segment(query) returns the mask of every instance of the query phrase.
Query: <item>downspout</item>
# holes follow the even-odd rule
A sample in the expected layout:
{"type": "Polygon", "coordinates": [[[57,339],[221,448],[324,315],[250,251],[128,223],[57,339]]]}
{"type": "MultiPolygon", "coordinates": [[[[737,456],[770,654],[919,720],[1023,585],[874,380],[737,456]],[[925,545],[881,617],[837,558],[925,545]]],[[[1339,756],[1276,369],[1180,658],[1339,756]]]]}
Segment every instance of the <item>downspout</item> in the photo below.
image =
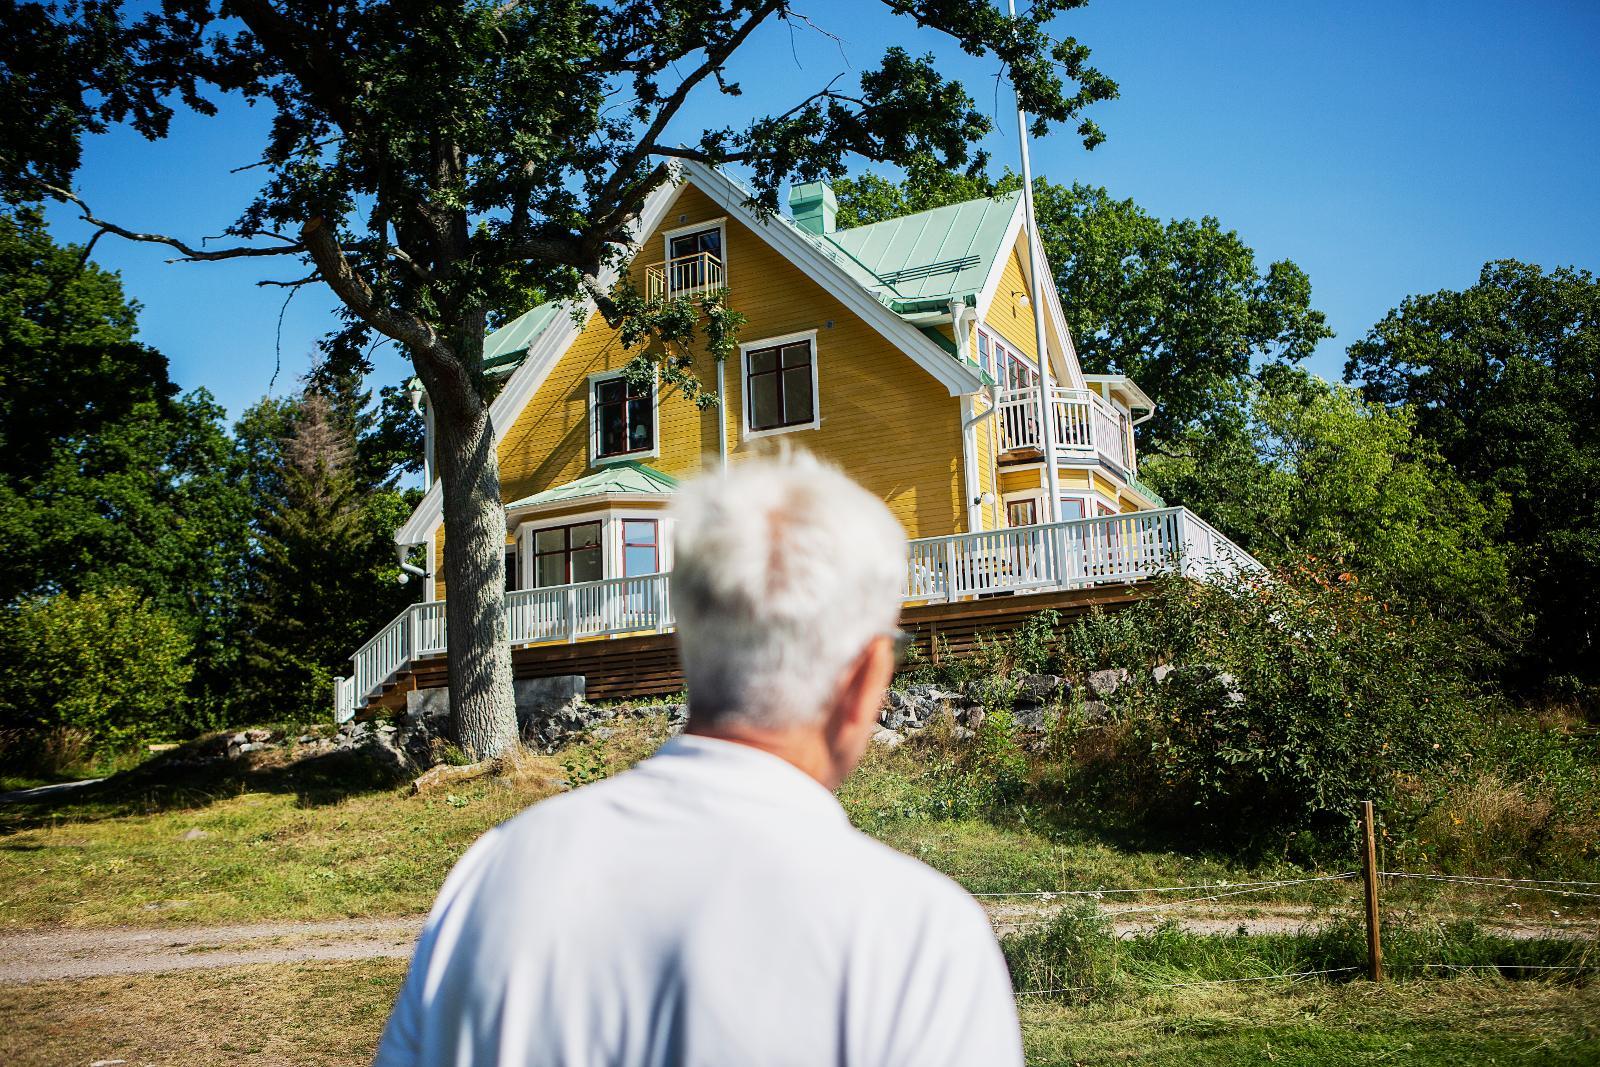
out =
{"type": "Polygon", "coordinates": [[[726,390],[725,359],[717,361],[717,380],[716,384],[717,394],[718,444],[719,468],[722,473],[726,473],[728,464],[727,431],[727,414],[725,406],[726,390]]]}
{"type": "MultiPolygon", "coordinates": [[[[973,414],[975,394],[964,394],[961,398],[963,459],[964,480],[967,500],[968,533],[976,533],[982,530],[982,499],[978,478],[975,428],[981,422],[997,414],[996,398],[992,383],[989,387],[989,408],[980,414],[973,414]]],[[[964,298],[951,298],[949,304],[953,335],[959,352],[965,354],[970,346],[966,331],[971,315],[975,315],[975,308],[969,308],[964,298]]]]}

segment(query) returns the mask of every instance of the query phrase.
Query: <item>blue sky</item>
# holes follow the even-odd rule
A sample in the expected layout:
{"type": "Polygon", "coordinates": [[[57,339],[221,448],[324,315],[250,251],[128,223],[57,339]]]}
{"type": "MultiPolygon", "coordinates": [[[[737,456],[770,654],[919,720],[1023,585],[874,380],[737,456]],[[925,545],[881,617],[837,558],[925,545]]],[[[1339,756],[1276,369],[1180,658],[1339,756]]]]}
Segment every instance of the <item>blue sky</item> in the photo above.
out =
{"type": "MultiPolygon", "coordinates": [[[[1321,347],[1310,365],[1327,377],[1341,376],[1344,348],[1408,294],[1469,285],[1486,259],[1509,257],[1600,271],[1600,4],[1590,0],[1417,0],[1312,4],[1240,0],[1098,0],[1056,23],[1094,48],[1094,62],[1121,84],[1121,98],[1093,110],[1109,140],[1089,154],[1065,131],[1033,143],[1035,172],[1056,181],[1097,183],[1163,217],[1214,215],[1256,249],[1262,261],[1292,258],[1312,277],[1314,301],[1339,335],[1321,347]]],[[[106,238],[96,248],[96,260],[123,273],[127,290],[143,305],[142,336],[168,356],[181,387],[206,386],[235,415],[266,391],[288,392],[308,364],[316,338],[334,326],[332,297],[308,286],[283,309],[284,291],[254,285],[264,277],[293,277],[293,263],[166,264],[171,253],[106,238]]],[[[221,232],[253,192],[260,172],[228,173],[256,158],[267,115],[234,105],[216,119],[180,116],[170,140],[153,146],[121,130],[90,143],[78,185],[97,213],[133,228],[177,233],[192,239],[221,232]]],[[[678,131],[687,140],[697,125],[732,123],[756,109],[782,109],[834,75],[872,66],[888,43],[934,53],[964,79],[980,107],[997,112],[999,131],[990,146],[997,167],[1015,161],[1014,119],[994,61],[963,56],[938,35],[889,16],[873,0],[814,0],[796,6],[840,42],[814,31],[773,28],[752,41],[735,70],[747,93],[740,101],[704,97],[678,131]]],[[[66,210],[53,212],[58,240],[88,235],[66,210]]],[[[379,360],[382,379],[397,381],[405,370],[393,353],[379,360]]]]}

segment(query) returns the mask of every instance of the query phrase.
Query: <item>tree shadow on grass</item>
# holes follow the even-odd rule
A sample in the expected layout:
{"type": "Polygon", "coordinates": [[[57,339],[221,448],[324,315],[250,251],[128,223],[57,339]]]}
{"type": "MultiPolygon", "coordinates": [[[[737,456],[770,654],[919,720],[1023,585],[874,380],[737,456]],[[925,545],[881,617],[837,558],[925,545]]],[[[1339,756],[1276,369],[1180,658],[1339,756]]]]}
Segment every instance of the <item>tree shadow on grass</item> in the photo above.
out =
{"type": "Polygon", "coordinates": [[[233,758],[217,755],[227,751],[227,733],[197,739],[93,785],[36,799],[0,804],[0,833],[12,833],[65,820],[89,822],[200,808],[249,793],[293,795],[301,807],[318,807],[337,803],[354,796],[391,791],[409,777],[398,767],[370,749],[311,752],[297,758],[291,749],[271,750],[233,758]]]}

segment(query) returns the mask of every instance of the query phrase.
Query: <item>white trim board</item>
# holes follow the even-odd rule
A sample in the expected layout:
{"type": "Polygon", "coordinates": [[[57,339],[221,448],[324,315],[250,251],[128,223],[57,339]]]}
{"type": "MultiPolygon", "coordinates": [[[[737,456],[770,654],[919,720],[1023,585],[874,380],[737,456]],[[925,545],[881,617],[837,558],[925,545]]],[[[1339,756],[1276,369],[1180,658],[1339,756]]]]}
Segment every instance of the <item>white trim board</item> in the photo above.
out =
{"type": "Polygon", "coordinates": [[[740,380],[741,408],[739,429],[741,440],[752,440],[777,435],[818,429],[821,425],[819,367],[819,357],[816,328],[740,344],[740,380]],[[751,428],[751,395],[749,387],[749,352],[805,341],[809,344],[812,393],[812,418],[806,422],[757,430],[751,428]]]}

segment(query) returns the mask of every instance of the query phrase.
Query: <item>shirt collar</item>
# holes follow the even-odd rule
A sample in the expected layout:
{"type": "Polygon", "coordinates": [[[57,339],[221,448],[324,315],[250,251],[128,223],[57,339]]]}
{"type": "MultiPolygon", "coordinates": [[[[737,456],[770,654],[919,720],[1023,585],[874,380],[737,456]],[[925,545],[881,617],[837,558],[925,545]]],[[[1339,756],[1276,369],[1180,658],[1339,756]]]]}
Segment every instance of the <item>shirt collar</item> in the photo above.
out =
{"type": "Polygon", "coordinates": [[[745,800],[798,809],[847,823],[847,816],[833,793],[787,760],[749,745],[700,735],[680,734],[668,740],[652,757],[637,766],[638,772],[666,777],[689,784],[698,789],[735,794],[745,800]]]}

